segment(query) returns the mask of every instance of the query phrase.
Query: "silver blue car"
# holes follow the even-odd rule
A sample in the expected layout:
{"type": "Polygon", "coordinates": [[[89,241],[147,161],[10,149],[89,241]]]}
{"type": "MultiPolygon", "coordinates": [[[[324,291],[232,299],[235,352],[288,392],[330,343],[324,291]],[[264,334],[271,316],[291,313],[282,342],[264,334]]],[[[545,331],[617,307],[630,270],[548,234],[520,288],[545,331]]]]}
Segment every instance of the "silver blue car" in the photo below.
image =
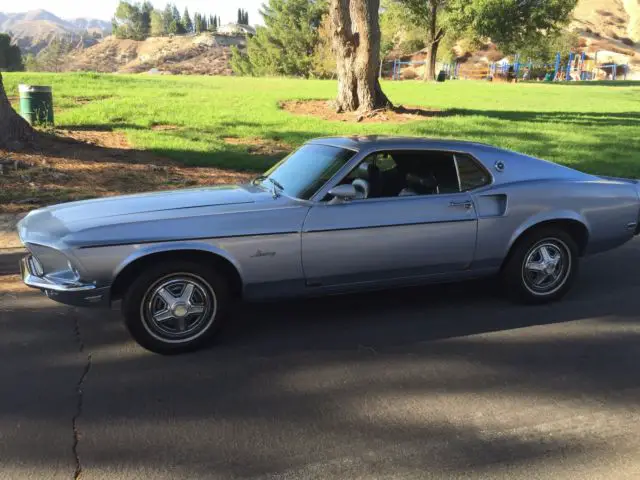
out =
{"type": "Polygon", "coordinates": [[[639,183],[634,180],[594,176],[536,158],[482,144],[459,141],[384,137],[342,137],[312,139],[249,184],[148,193],[68,203],[34,210],[19,223],[19,234],[30,254],[21,262],[24,283],[42,290],[50,299],[77,306],[105,307],[120,299],[126,326],[138,344],[154,352],[169,354],[200,348],[214,337],[235,300],[255,300],[338,293],[500,275],[513,299],[529,303],[544,303],[559,299],[568,291],[577,273],[579,257],[621,246],[639,232],[639,183]]]}

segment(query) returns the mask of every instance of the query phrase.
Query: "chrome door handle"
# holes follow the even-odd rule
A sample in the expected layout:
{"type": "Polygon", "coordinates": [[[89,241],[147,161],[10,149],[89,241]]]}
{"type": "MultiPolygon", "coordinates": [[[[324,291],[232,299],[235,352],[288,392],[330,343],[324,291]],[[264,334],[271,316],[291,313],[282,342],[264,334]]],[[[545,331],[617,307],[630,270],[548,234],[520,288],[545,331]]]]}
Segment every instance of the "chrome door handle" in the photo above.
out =
{"type": "Polygon", "coordinates": [[[459,201],[461,202],[451,201],[449,204],[450,207],[462,207],[466,209],[471,209],[472,207],[472,202],[467,200],[468,201],[459,201]]]}

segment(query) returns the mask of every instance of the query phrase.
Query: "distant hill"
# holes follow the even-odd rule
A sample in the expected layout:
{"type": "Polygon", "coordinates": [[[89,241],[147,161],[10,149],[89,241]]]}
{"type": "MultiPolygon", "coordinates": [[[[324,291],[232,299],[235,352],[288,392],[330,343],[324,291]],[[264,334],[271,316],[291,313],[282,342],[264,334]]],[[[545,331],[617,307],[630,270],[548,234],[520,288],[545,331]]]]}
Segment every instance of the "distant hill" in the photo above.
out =
{"type": "Polygon", "coordinates": [[[111,24],[105,21],[87,18],[81,18],[70,20],[64,20],[45,10],[40,9],[21,13],[0,13],[0,33],[11,33],[15,43],[26,53],[37,53],[44,48],[54,39],[64,39],[79,47],[86,47],[96,44],[97,40],[111,33],[111,24]]]}
{"type": "Polygon", "coordinates": [[[235,45],[242,49],[247,45],[244,35],[217,35],[206,33],[198,35],[180,35],[161,37],[151,37],[142,41],[120,39],[110,36],[89,48],[74,50],[67,56],[63,70],[70,71],[84,71],[130,73],[178,74],[220,75],[228,75],[232,73],[230,68],[231,46],[235,45]]]}
{"type": "Polygon", "coordinates": [[[97,19],[87,18],[77,18],[68,21],[71,23],[77,28],[83,30],[99,30],[105,33],[105,36],[112,32],[112,26],[111,22],[97,19]]]}
{"type": "Polygon", "coordinates": [[[640,2],[636,0],[580,0],[574,12],[574,20],[571,27],[586,33],[594,33],[603,37],[626,41],[627,44],[635,42],[640,43],[640,2]]]}

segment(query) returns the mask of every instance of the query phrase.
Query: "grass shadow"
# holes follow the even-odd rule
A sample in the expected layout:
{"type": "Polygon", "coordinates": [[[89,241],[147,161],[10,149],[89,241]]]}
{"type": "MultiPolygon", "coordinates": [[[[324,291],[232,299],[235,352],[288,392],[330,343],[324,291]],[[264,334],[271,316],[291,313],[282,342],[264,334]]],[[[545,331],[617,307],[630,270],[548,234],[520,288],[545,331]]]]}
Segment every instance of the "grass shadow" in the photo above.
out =
{"type": "Polygon", "coordinates": [[[551,82],[539,82],[535,81],[519,82],[525,84],[543,85],[567,87],[618,87],[616,88],[625,87],[640,87],[640,81],[636,80],[598,80],[596,81],[573,81],[551,82]]]}
{"type": "Polygon", "coordinates": [[[448,110],[449,116],[478,116],[505,121],[514,122],[539,123],[560,123],[584,126],[601,127],[636,127],[640,126],[640,114],[637,112],[612,112],[608,113],[592,112],[541,111],[484,110],[464,109],[455,108],[448,110]]]}

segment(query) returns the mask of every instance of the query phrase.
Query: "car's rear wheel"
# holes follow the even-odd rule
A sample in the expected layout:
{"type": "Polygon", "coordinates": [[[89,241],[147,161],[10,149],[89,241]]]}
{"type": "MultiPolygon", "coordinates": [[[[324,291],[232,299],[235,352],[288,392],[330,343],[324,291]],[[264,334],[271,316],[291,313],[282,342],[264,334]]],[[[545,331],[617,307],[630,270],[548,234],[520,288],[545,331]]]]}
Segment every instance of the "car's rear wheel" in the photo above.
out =
{"type": "Polygon", "coordinates": [[[502,274],[505,285],[513,298],[523,303],[538,304],[551,302],[559,299],[567,293],[575,278],[578,268],[578,248],[572,237],[566,232],[560,229],[552,228],[541,228],[528,233],[516,243],[505,265],[502,274]]]}
{"type": "Polygon", "coordinates": [[[173,354],[196,350],[208,344],[212,339],[219,328],[227,303],[229,289],[225,278],[206,267],[195,263],[177,261],[151,268],[144,272],[134,280],[123,300],[122,308],[126,326],[133,337],[141,346],[156,353],[165,354],[173,354]]]}

